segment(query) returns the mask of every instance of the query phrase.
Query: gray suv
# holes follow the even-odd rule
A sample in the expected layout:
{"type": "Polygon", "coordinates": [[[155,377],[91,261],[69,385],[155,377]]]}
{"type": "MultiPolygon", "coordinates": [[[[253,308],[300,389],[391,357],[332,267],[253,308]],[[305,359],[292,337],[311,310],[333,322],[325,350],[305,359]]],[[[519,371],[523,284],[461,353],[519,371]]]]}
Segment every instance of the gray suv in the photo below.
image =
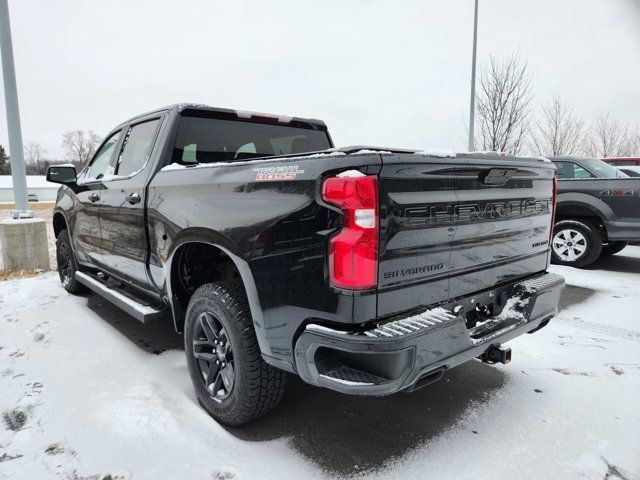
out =
{"type": "Polygon", "coordinates": [[[589,266],[599,257],[613,255],[621,251],[630,241],[640,241],[640,178],[630,177],[614,167],[598,159],[570,157],[555,157],[551,158],[557,168],[558,190],[556,217],[552,243],[552,263],[574,266],[579,268],[589,266]]]}

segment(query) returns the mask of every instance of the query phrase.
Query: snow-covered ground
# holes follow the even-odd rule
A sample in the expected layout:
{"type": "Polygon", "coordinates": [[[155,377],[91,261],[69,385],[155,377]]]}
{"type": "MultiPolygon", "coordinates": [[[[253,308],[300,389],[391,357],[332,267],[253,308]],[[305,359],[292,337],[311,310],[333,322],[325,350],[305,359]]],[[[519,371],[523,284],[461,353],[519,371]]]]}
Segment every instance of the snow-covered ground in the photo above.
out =
{"type": "Polygon", "coordinates": [[[490,366],[473,361],[449,372],[444,380],[412,394],[399,394],[381,399],[361,399],[311,387],[294,380],[281,406],[267,418],[240,429],[224,429],[200,409],[193,395],[179,339],[164,326],[142,326],[96,296],[71,297],[60,286],[55,272],[28,279],[0,282],[0,478],[31,479],[315,479],[339,475],[372,478],[535,478],[640,479],[640,247],[629,247],[616,256],[599,262],[593,270],[552,267],[567,278],[563,312],[542,331],[510,341],[514,360],[507,366],[490,366]]]}

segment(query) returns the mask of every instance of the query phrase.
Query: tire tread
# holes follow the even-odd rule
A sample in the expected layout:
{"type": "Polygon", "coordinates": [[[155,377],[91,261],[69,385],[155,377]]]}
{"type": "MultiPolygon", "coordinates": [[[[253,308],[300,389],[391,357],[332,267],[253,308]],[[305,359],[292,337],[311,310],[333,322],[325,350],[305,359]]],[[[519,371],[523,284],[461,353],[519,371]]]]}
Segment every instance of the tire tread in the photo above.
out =
{"type": "MultiPolygon", "coordinates": [[[[215,418],[228,425],[236,426],[246,423],[263,416],[277,406],[283,395],[286,384],[287,373],[269,365],[262,358],[254,328],[244,288],[240,279],[236,279],[230,282],[222,283],[211,283],[203,285],[194,292],[187,311],[187,321],[194,321],[190,316],[194,306],[204,298],[216,302],[226,310],[235,323],[240,334],[239,344],[242,346],[246,384],[237,409],[227,414],[222,414],[208,407],[208,403],[199,399],[209,413],[215,418]]],[[[190,341],[187,337],[188,328],[185,328],[185,342],[190,341]]]]}

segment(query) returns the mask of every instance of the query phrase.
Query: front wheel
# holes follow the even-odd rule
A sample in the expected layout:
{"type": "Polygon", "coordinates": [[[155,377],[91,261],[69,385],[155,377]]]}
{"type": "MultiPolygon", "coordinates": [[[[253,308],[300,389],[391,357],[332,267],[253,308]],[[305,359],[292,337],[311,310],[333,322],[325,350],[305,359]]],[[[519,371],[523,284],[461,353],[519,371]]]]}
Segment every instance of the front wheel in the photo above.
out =
{"type": "Polygon", "coordinates": [[[56,241],[56,253],[57,267],[60,279],[63,286],[69,293],[75,294],[84,293],[88,291],[87,287],[79,282],[75,278],[75,274],[78,269],[72,250],[68,231],[65,229],[58,234],[56,241]]]}
{"type": "Polygon", "coordinates": [[[586,267],[595,261],[599,256],[602,250],[602,240],[600,235],[594,226],[587,222],[576,220],[563,220],[556,223],[554,227],[554,232],[552,240],[552,261],[556,264],[572,266],[579,268],[586,267]]]}
{"type": "Polygon", "coordinates": [[[224,284],[212,283],[199,287],[192,296],[186,313],[184,337],[188,368],[199,402],[211,416],[222,423],[233,426],[244,424],[266,414],[278,404],[282,397],[286,381],[286,373],[269,365],[262,359],[243,286],[239,280],[224,284]]]}
{"type": "Polygon", "coordinates": [[[615,241],[611,242],[604,243],[600,256],[601,257],[611,256],[619,252],[625,248],[628,244],[628,242],[622,241],[615,241]]]}

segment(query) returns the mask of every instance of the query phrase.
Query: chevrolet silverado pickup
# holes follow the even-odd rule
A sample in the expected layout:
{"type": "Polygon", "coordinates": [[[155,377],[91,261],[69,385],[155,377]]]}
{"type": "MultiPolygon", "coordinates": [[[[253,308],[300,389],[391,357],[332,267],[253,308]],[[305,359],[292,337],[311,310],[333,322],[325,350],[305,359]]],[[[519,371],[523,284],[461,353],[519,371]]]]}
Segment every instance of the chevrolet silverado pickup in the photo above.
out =
{"type": "Polygon", "coordinates": [[[552,242],[552,259],[554,263],[582,268],[587,267],[600,257],[613,255],[625,248],[628,243],[640,241],[640,178],[629,176],[609,164],[597,159],[570,157],[552,157],[557,168],[558,190],[555,231],[552,242]]]}
{"type": "Polygon", "coordinates": [[[143,322],[170,321],[183,336],[188,368],[199,402],[217,421],[236,426],[268,413],[281,399],[288,374],[297,374],[307,383],[349,394],[375,396],[412,391],[439,379],[445,371],[471,359],[507,363],[512,352],[501,344],[520,335],[542,329],[556,313],[563,278],[547,272],[555,201],[555,166],[546,159],[508,157],[490,153],[456,154],[359,147],[335,148],[323,121],[182,104],[161,109],[123,122],[110,132],[87,165],[79,173],[71,166],[51,166],[46,177],[61,184],[53,214],[59,277],[70,294],[92,290],[143,322]]]}

